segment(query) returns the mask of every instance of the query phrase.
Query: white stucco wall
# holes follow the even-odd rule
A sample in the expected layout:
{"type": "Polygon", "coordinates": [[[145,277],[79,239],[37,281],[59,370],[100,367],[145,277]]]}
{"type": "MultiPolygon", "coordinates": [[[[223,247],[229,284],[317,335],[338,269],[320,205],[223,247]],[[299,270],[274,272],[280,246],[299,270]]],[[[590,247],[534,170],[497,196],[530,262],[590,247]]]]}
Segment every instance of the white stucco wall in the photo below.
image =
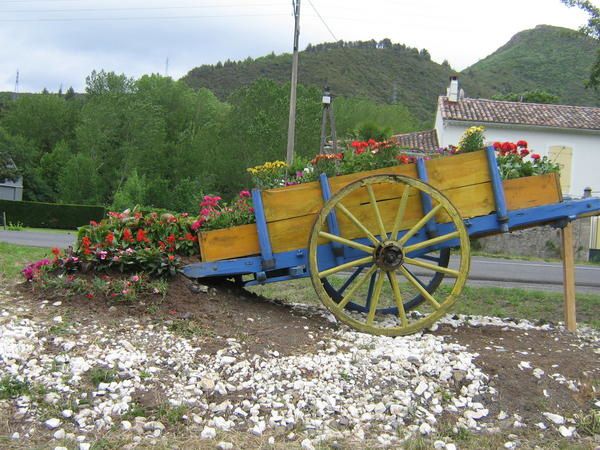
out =
{"type": "Polygon", "coordinates": [[[506,141],[515,142],[522,139],[528,142],[530,150],[546,157],[551,146],[565,146],[573,149],[572,166],[571,191],[565,194],[581,198],[585,187],[591,187],[594,196],[600,196],[600,132],[592,132],[573,130],[566,130],[518,127],[510,128],[487,124],[472,123],[444,124],[438,111],[436,118],[436,129],[440,146],[457,145],[463,133],[471,125],[484,125],[486,141],[490,143],[497,141],[506,141]]]}

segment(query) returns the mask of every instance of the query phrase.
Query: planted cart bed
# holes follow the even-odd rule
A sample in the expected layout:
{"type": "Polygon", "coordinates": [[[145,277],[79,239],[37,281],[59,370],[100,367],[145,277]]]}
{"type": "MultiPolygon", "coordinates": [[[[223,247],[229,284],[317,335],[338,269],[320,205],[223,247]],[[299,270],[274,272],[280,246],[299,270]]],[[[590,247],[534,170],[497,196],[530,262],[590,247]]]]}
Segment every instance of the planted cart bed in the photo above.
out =
{"type": "Polygon", "coordinates": [[[552,174],[501,181],[493,148],[482,151],[431,160],[420,160],[413,164],[329,178],[321,174],[320,181],[252,193],[256,217],[256,224],[200,233],[201,262],[186,266],[183,273],[190,278],[222,277],[231,278],[246,286],[306,277],[310,277],[317,294],[325,306],[340,320],[359,330],[372,333],[394,335],[411,333],[430,325],[447,312],[456,301],[467,279],[470,259],[469,238],[546,224],[563,227],[576,218],[600,213],[600,198],[563,201],[557,174],[552,174]],[[441,284],[443,278],[449,278],[453,282],[441,284]]]}

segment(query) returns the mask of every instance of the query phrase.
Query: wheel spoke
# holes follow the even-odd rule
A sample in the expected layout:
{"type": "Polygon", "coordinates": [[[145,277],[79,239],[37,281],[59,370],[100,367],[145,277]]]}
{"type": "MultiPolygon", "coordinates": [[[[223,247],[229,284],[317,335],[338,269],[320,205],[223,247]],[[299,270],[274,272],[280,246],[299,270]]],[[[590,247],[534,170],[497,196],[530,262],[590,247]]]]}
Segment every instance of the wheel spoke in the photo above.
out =
{"type": "Polygon", "coordinates": [[[448,268],[428,263],[411,258],[405,257],[404,260],[405,263],[429,269],[438,272],[446,274],[451,276],[458,277],[460,273],[458,271],[448,268]]]}
{"type": "Polygon", "coordinates": [[[401,198],[400,203],[394,222],[390,238],[392,240],[397,240],[397,235],[400,229],[401,223],[404,217],[405,212],[408,202],[409,195],[410,191],[410,186],[406,184],[401,198]]]}
{"type": "Polygon", "coordinates": [[[414,251],[431,246],[459,237],[460,233],[457,231],[450,233],[440,236],[408,246],[404,247],[404,253],[407,254],[414,251]]]}
{"type": "Polygon", "coordinates": [[[370,326],[373,322],[374,318],[377,307],[381,293],[382,288],[384,280],[384,277],[381,271],[379,271],[373,294],[373,298],[372,299],[367,317],[366,323],[370,326]]]}
{"type": "Polygon", "coordinates": [[[363,272],[364,266],[361,266],[357,268],[357,269],[344,283],[337,292],[340,296],[348,287],[356,278],[358,276],[363,272]]]}
{"type": "Polygon", "coordinates": [[[422,294],[425,299],[427,299],[436,310],[440,308],[440,305],[414,276],[404,267],[400,265],[399,269],[400,271],[414,287],[416,287],[418,291],[422,294]]]}
{"type": "Polygon", "coordinates": [[[408,323],[402,297],[399,286],[398,281],[396,278],[395,273],[391,272],[390,274],[388,271],[388,278],[394,295],[394,299],[398,310],[398,315],[401,321],[403,327],[407,326],[408,323]]]}
{"type": "Polygon", "coordinates": [[[387,234],[383,222],[380,211],[377,205],[377,201],[371,184],[366,185],[371,205],[374,211],[375,217],[379,228],[380,236],[381,240],[387,240],[387,234]]]}
{"type": "Polygon", "coordinates": [[[345,215],[365,234],[368,239],[376,245],[380,244],[380,242],[360,221],[340,202],[335,206],[345,215]]]}
{"type": "Polygon", "coordinates": [[[367,280],[369,280],[374,273],[377,269],[377,266],[373,265],[369,269],[364,275],[364,276],[357,281],[350,289],[343,299],[338,303],[338,307],[343,310],[349,302],[356,291],[364,285],[367,280]]]}
{"type": "Polygon", "coordinates": [[[433,218],[442,207],[442,204],[439,204],[433,208],[424,216],[408,231],[398,240],[399,245],[403,245],[415,234],[432,218],[433,218]]]}
{"type": "Polygon", "coordinates": [[[319,278],[324,278],[328,276],[336,273],[350,268],[356,266],[368,263],[373,261],[373,256],[368,256],[363,258],[362,258],[346,263],[340,265],[323,271],[318,273],[319,278]]]}
{"type": "Polygon", "coordinates": [[[372,247],[365,245],[359,243],[327,232],[319,231],[319,236],[342,244],[368,253],[372,253],[375,249],[372,247]]]}

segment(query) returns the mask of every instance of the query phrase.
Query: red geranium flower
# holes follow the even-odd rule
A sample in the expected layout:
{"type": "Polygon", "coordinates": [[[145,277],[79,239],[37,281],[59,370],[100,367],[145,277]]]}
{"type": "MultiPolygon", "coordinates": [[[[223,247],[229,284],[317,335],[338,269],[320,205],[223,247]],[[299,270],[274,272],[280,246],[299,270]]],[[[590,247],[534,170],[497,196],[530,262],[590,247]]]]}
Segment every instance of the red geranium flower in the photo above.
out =
{"type": "Polygon", "coordinates": [[[240,197],[243,198],[247,198],[251,197],[251,193],[247,190],[242,190],[239,194],[240,197]]]}
{"type": "Polygon", "coordinates": [[[522,150],[521,148],[520,155],[521,157],[525,157],[526,156],[530,153],[528,149],[527,148],[523,148],[522,150]]]}
{"type": "Polygon", "coordinates": [[[55,247],[54,248],[53,247],[51,251],[57,258],[60,254],[60,249],[55,247]]]}
{"type": "Polygon", "coordinates": [[[502,147],[502,143],[498,142],[494,142],[493,145],[494,149],[496,150],[500,150],[502,147]]]}
{"type": "Polygon", "coordinates": [[[147,242],[148,240],[148,239],[145,234],[145,232],[143,229],[139,229],[137,232],[136,237],[137,242],[147,242]]]}
{"type": "Polygon", "coordinates": [[[125,228],[123,232],[123,239],[128,242],[132,242],[133,241],[133,237],[131,232],[129,228],[125,228]]]}
{"type": "Polygon", "coordinates": [[[531,154],[531,158],[535,161],[537,161],[542,157],[538,154],[536,153],[532,153],[534,154],[531,154]]]}
{"type": "Polygon", "coordinates": [[[114,238],[114,234],[111,232],[110,232],[106,235],[105,239],[105,243],[106,241],[107,245],[112,246],[113,244],[114,238]]]}
{"type": "Polygon", "coordinates": [[[528,147],[528,143],[524,140],[520,140],[517,142],[517,146],[523,148],[524,148],[528,147]]]}

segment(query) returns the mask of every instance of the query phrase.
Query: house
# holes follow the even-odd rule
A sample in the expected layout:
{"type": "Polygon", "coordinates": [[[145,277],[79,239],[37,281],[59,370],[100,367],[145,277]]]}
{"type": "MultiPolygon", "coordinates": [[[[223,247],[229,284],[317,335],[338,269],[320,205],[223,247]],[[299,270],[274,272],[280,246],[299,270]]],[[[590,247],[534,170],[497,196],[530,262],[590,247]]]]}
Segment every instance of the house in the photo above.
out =
{"type": "MultiPolygon", "coordinates": [[[[587,195],[600,196],[600,108],[592,107],[514,102],[467,98],[459,85],[457,77],[452,77],[446,95],[439,97],[435,122],[435,130],[439,147],[457,145],[464,132],[471,126],[484,126],[487,143],[524,140],[528,142],[530,150],[543,156],[547,156],[561,166],[560,180],[563,194],[567,196],[580,197],[587,195]]],[[[600,218],[591,218],[588,229],[590,257],[600,258],[600,218]]],[[[508,241],[503,241],[502,245],[508,245],[508,241]]]]}
{"type": "Polygon", "coordinates": [[[18,180],[14,182],[10,180],[0,180],[0,200],[7,200],[20,201],[22,200],[23,186],[23,181],[21,176],[18,180]]]}
{"type": "Polygon", "coordinates": [[[452,77],[446,96],[439,96],[435,124],[438,142],[441,147],[457,144],[465,130],[472,126],[485,126],[485,138],[489,142],[526,140],[531,151],[547,157],[561,165],[561,186],[564,194],[579,197],[583,196],[585,188],[590,187],[593,195],[600,195],[600,108],[576,106],[527,103],[465,98],[463,90],[459,89],[457,77],[452,77]]]}

